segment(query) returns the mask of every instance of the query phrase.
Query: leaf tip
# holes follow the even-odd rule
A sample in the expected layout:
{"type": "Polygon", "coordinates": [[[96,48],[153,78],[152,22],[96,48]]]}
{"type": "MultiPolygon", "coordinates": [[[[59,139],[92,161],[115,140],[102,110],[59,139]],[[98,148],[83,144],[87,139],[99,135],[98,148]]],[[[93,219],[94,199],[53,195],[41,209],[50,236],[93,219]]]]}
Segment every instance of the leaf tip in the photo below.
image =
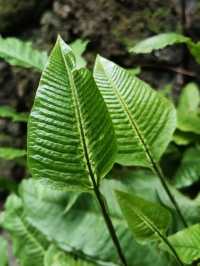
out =
{"type": "Polygon", "coordinates": [[[66,53],[68,52],[72,52],[72,50],[70,46],[62,39],[61,35],[58,34],[56,42],[56,46],[57,44],[61,49],[63,51],[66,53]]]}

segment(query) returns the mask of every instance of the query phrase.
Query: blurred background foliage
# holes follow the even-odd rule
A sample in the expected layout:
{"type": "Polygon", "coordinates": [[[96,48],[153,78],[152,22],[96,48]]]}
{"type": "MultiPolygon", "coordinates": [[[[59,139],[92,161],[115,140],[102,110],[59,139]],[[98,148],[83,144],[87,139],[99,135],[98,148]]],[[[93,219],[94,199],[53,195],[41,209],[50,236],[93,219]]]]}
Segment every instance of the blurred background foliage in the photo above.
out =
{"type": "MultiPolygon", "coordinates": [[[[135,46],[140,41],[146,38],[160,33],[175,32],[189,37],[194,41],[200,41],[200,0],[183,1],[177,0],[162,1],[156,0],[90,0],[86,1],[80,0],[0,0],[0,57],[5,59],[0,60],[0,203],[1,209],[10,191],[17,191],[17,186],[22,179],[29,176],[26,166],[26,138],[27,118],[30,111],[42,68],[46,61],[47,55],[54,43],[58,34],[81,56],[80,65],[88,64],[89,68],[93,67],[95,57],[98,53],[129,69],[131,73],[150,83],[153,87],[173,101],[177,108],[178,123],[174,138],[162,159],[162,166],[166,175],[174,186],[182,192],[175,190],[191,223],[199,222],[197,215],[199,209],[200,171],[200,122],[199,113],[200,96],[199,91],[200,79],[199,74],[200,66],[187,48],[186,44],[177,44],[146,54],[138,54],[130,53],[130,48],[135,46]],[[11,41],[8,37],[20,39],[27,42],[26,49],[16,40],[12,38],[11,49],[15,41],[15,54],[17,50],[19,56],[14,59],[7,54],[11,41]],[[25,52],[29,49],[35,49],[35,60],[31,65],[27,62],[25,52]],[[41,58],[40,53],[37,60],[38,50],[44,51],[41,58]]],[[[158,186],[152,177],[146,180],[145,173],[132,168],[122,167],[117,164],[110,175],[116,179],[122,178],[126,181],[126,176],[133,176],[131,185],[138,194],[148,191],[148,199],[158,197],[160,202],[166,202],[162,197],[161,188],[157,187],[158,195],[151,191],[147,186],[158,186]]],[[[24,197],[29,197],[25,194],[26,180],[22,190],[24,197]]],[[[5,249],[6,243],[1,242],[1,247],[5,249]]],[[[34,220],[34,214],[30,217],[34,220]]],[[[17,200],[13,198],[15,204],[17,200]]]]}

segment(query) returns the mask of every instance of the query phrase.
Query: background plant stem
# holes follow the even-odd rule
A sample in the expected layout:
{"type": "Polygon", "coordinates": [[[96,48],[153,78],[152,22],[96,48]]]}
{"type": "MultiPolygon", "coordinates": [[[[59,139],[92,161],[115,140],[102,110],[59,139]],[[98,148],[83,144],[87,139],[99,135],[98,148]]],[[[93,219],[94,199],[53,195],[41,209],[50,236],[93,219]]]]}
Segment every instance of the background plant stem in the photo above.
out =
{"type": "Polygon", "coordinates": [[[174,206],[178,214],[181,219],[182,223],[183,223],[184,227],[188,227],[188,225],[183,215],[179,206],[171,192],[165,179],[165,177],[160,167],[158,166],[160,165],[154,164],[153,167],[153,169],[156,174],[159,178],[167,194],[174,206]]]}

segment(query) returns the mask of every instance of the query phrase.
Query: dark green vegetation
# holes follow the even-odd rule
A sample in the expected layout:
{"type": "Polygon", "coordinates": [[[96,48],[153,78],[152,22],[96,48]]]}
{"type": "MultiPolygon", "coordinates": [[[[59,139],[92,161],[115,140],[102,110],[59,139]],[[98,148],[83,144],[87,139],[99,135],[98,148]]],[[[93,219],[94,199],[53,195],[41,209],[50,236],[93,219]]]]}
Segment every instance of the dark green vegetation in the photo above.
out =
{"type": "MultiPolygon", "coordinates": [[[[192,199],[183,193],[199,180],[200,128],[199,104],[200,100],[199,89],[196,83],[188,83],[183,89],[175,108],[171,100],[167,98],[136,77],[137,71],[127,70],[107,59],[97,55],[93,73],[85,67],[86,63],[82,56],[87,43],[79,40],[69,46],[59,37],[49,56],[44,52],[33,49],[31,44],[12,38],[0,39],[0,56],[10,64],[25,68],[33,68],[42,74],[31,113],[28,122],[28,172],[29,178],[22,181],[19,187],[2,177],[0,184],[1,188],[12,192],[6,201],[5,208],[0,217],[1,227],[8,233],[12,240],[14,254],[22,266],[103,265],[156,266],[197,265],[200,258],[200,221],[199,214],[200,206],[199,195],[192,199]],[[169,159],[179,157],[183,149],[184,151],[180,166],[172,166],[169,159]]],[[[154,37],[141,42],[131,49],[132,52],[145,53],[177,43],[185,43],[198,63],[200,56],[199,44],[186,37],[172,33],[154,37]]],[[[24,158],[26,151],[7,147],[0,149],[0,157],[6,160],[19,160],[21,164],[25,164],[24,158]]],[[[6,105],[0,108],[0,117],[11,118],[13,122],[27,123],[27,114],[17,112],[6,105]]],[[[2,238],[0,248],[3,266],[7,265],[7,241],[2,238]]],[[[169,88],[163,91],[167,96],[171,93],[169,88]]]]}

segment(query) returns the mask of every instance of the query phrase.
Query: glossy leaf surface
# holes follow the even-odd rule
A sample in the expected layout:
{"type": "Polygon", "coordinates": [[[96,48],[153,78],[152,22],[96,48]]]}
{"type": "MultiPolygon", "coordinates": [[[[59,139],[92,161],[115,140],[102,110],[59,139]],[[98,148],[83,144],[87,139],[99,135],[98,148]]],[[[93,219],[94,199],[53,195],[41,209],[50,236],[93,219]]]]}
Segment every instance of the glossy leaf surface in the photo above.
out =
{"type": "Polygon", "coordinates": [[[112,167],[116,152],[116,143],[114,131],[111,120],[104,102],[89,71],[85,69],[76,70],[75,58],[70,47],[65,44],[59,37],[58,40],[50,56],[47,66],[43,72],[30,117],[28,128],[28,154],[29,166],[34,177],[39,178],[45,178],[55,183],[60,183],[63,188],[86,190],[92,187],[94,182],[98,183],[112,167]]]}
{"type": "Polygon", "coordinates": [[[118,153],[117,162],[127,165],[137,165],[151,167],[153,162],[151,161],[158,162],[170,141],[176,125],[176,115],[175,110],[171,103],[168,100],[152,89],[144,82],[133,76],[126,70],[106,59],[99,56],[97,57],[95,66],[94,75],[97,84],[103,96],[109,110],[114,125],[118,143],[118,153]]]}

